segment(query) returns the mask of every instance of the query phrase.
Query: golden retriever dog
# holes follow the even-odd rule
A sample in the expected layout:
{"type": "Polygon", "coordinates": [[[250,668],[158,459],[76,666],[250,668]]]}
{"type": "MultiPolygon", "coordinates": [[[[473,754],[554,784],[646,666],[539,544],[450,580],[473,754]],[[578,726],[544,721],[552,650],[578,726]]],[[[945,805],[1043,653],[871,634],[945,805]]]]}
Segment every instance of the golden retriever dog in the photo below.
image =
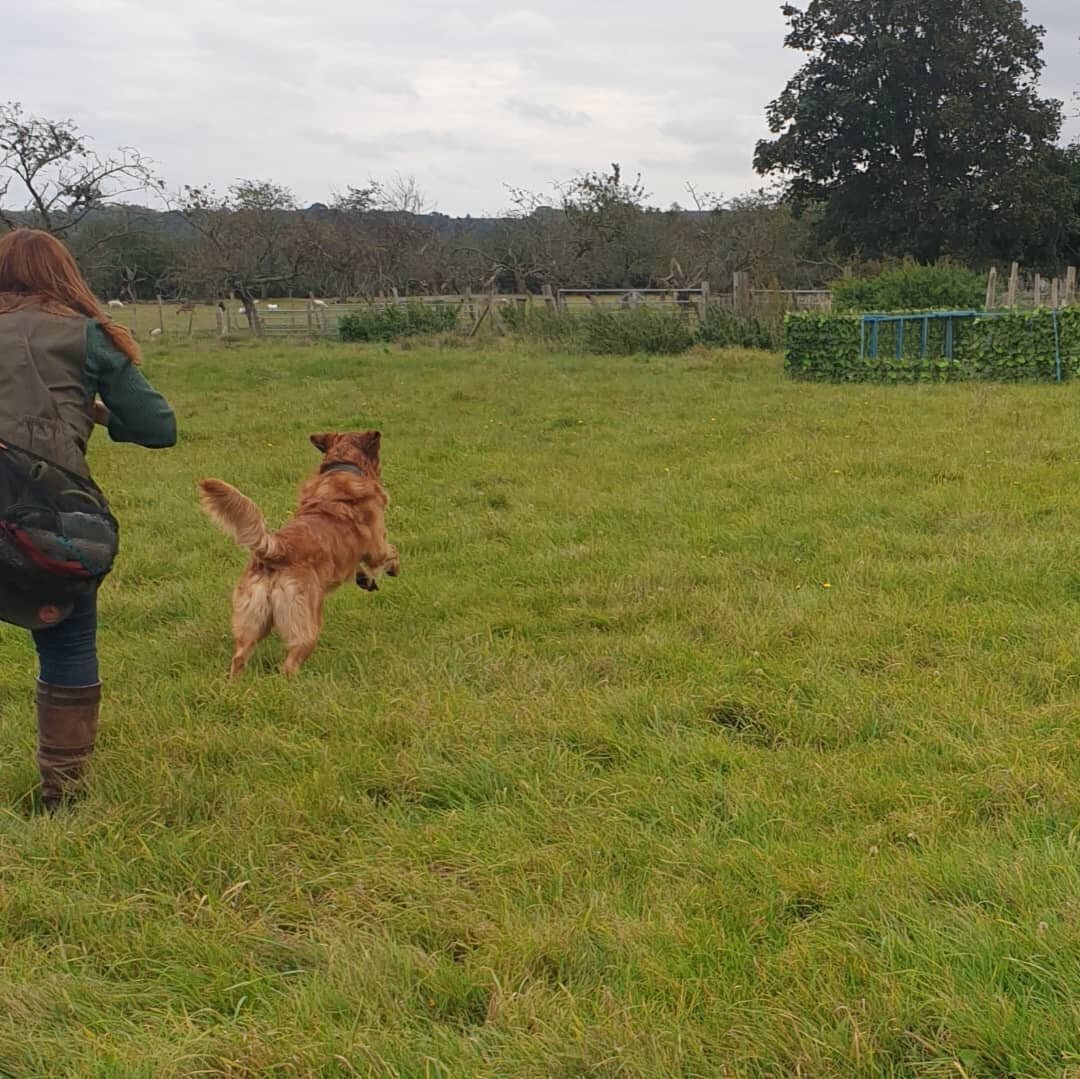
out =
{"type": "Polygon", "coordinates": [[[288,649],[282,670],[292,677],[314,650],[322,627],[323,607],[326,596],[351,579],[370,592],[376,590],[379,575],[397,576],[401,570],[397,551],[387,540],[383,514],[389,500],[380,483],[380,431],[314,434],[309,439],[324,456],[318,470],[302,485],[297,513],[278,532],[269,531],[261,511],[249,498],[222,480],[206,479],[199,482],[201,504],[213,522],[239,545],[251,551],[251,558],[233,594],[232,629],[235,645],[230,674],[234,679],[244,670],[258,642],[276,628],[288,649]]]}

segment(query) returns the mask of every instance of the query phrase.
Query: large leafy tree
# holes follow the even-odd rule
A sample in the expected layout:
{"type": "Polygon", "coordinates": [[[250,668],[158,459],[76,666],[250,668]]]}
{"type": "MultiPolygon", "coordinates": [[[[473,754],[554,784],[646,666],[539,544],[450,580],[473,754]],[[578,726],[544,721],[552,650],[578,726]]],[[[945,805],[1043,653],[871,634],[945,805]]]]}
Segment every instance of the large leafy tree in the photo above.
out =
{"type": "Polygon", "coordinates": [[[1080,265],[1080,141],[1076,141],[1065,154],[1065,160],[1071,176],[1072,192],[1072,214],[1066,224],[1065,237],[1063,244],[1064,260],[1071,265],[1080,265]]]}
{"type": "Polygon", "coordinates": [[[1062,122],[1062,103],[1038,96],[1043,28],[1029,24],[1021,0],[811,0],[805,9],[783,6],[790,26],[785,45],[806,54],[807,60],[767,111],[773,139],[760,142],[754,160],[759,173],[783,176],[787,194],[797,205],[822,204],[822,230],[843,249],[869,256],[910,255],[927,261],[949,254],[972,258],[1018,257],[1041,263],[1059,258],[1064,223],[1069,217],[1070,185],[1064,154],[1056,145],[1062,122]]]}

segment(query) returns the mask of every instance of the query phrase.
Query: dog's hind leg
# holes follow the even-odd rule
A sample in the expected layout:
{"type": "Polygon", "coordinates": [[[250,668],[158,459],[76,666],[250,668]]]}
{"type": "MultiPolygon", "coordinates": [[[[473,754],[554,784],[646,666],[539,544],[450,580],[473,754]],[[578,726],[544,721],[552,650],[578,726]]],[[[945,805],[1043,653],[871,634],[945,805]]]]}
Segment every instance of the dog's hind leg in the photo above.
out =
{"type": "Polygon", "coordinates": [[[257,644],[269,634],[273,624],[273,613],[271,601],[271,581],[265,577],[256,577],[245,574],[234,593],[232,626],[235,648],[230,670],[230,678],[237,678],[246,667],[257,644]]]}
{"type": "Polygon", "coordinates": [[[322,626],[323,608],[323,594],[316,579],[309,582],[287,579],[278,583],[272,594],[272,602],[274,623],[287,648],[287,654],[282,671],[288,676],[293,676],[315,649],[322,626]]]}

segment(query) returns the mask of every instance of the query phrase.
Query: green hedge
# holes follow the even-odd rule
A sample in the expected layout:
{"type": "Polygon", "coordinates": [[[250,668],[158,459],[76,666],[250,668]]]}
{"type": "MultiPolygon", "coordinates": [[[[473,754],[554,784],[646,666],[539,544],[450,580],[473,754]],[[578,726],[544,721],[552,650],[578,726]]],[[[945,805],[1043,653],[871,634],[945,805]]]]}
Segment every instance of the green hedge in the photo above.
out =
{"type": "Polygon", "coordinates": [[[658,355],[676,355],[687,351],[694,343],[694,334],[686,314],[680,311],[655,310],[642,306],[625,311],[596,309],[580,317],[581,347],[586,351],[598,354],[617,355],[651,354],[658,355]]]}
{"type": "MultiPolygon", "coordinates": [[[[1054,314],[1051,310],[1041,309],[1031,312],[1015,313],[978,320],[975,325],[976,331],[965,351],[964,359],[974,376],[1001,381],[1053,381],[1057,378],[1054,314]]],[[[1057,339],[1060,350],[1062,380],[1080,375],[1080,307],[1057,311],[1057,339]]]]}
{"type": "Polygon", "coordinates": [[[636,308],[600,307],[585,312],[561,313],[545,308],[509,307],[502,312],[503,321],[514,334],[552,346],[596,353],[622,355],[646,353],[659,354],[680,354],[696,344],[717,348],[730,347],[772,350],[783,346],[783,324],[778,318],[775,323],[752,316],[741,316],[711,304],[703,321],[696,321],[687,310],[641,306],[636,308]]]}
{"type": "Polygon", "coordinates": [[[792,377],[806,380],[827,381],[864,381],[867,373],[859,358],[860,346],[860,319],[853,315],[835,315],[814,313],[788,314],[785,320],[786,346],[785,368],[792,377]]]}
{"type": "Polygon", "coordinates": [[[448,332],[455,328],[459,309],[456,305],[442,303],[426,304],[414,301],[403,305],[395,304],[354,313],[339,319],[338,328],[341,340],[352,342],[386,342],[405,337],[436,334],[448,332]]]}
{"type": "MultiPolygon", "coordinates": [[[[1002,381],[1053,381],[1056,377],[1054,313],[1046,309],[1028,313],[1013,313],[954,323],[953,361],[945,359],[944,324],[931,322],[926,359],[921,357],[921,328],[918,323],[907,323],[899,358],[896,349],[896,330],[890,324],[879,327],[878,358],[860,357],[861,319],[858,315],[802,313],[789,315],[786,320],[786,372],[796,379],[839,382],[935,382],[974,378],[1002,381]]],[[[1080,309],[1074,308],[1057,312],[1063,380],[1080,373],[1080,309]]]]}
{"type": "Polygon", "coordinates": [[[695,342],[694,329],[686,311],[641,307],[628,309],[599,307],[584,312],[562,313],[544,308],[508,308],[502,312],[503,321],[516,335],[554,347],[597,354],[620,355],[651,354],[676,355],[687,351],[695,342]]]}
{"type": "Polygon", "coordinates": [[[718,305],[709,305],[704,319],[699,324],[696,331],[696,339],[699,344],[711,347],[728,347],[752,349],[773,350],[782,346],[783,328],[780,319],[767,320],[751,315],[739,315],[718,305]]]}
{"type": "Polygon", "coordinates": [[[984,276],[965,268],[945,263],[930,265],[906,263],[874,277],[848,278],[832,283],[833,310],[837,312],[870,312],[952,310],[980,310],[985,301],[986,281],[984,276]]]}

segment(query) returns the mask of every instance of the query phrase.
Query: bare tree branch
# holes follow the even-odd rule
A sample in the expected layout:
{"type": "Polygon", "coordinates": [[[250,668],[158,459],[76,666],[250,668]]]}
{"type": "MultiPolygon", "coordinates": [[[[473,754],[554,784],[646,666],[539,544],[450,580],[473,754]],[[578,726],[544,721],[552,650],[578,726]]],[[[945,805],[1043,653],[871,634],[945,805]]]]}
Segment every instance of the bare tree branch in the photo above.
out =
{"type": "MultiPolygon", "coordinates": [[[[26,115],[18,102],[0,103],[0,173],[8,174],[0,190],[0,198],[7,198],[13,178],[25,192],[24,221],[59,236],[76,231],[91,212],[138,192],[161,192],[162,184],[153,172],[153,162],[131,147],[122,147],[112,156],[102,156],[92,149],[71,120],[55,121],[26,115]]],[[[8,207],[0,211],[0,217],[9,228],[17,227],[19,210],[8,207]]]]}

